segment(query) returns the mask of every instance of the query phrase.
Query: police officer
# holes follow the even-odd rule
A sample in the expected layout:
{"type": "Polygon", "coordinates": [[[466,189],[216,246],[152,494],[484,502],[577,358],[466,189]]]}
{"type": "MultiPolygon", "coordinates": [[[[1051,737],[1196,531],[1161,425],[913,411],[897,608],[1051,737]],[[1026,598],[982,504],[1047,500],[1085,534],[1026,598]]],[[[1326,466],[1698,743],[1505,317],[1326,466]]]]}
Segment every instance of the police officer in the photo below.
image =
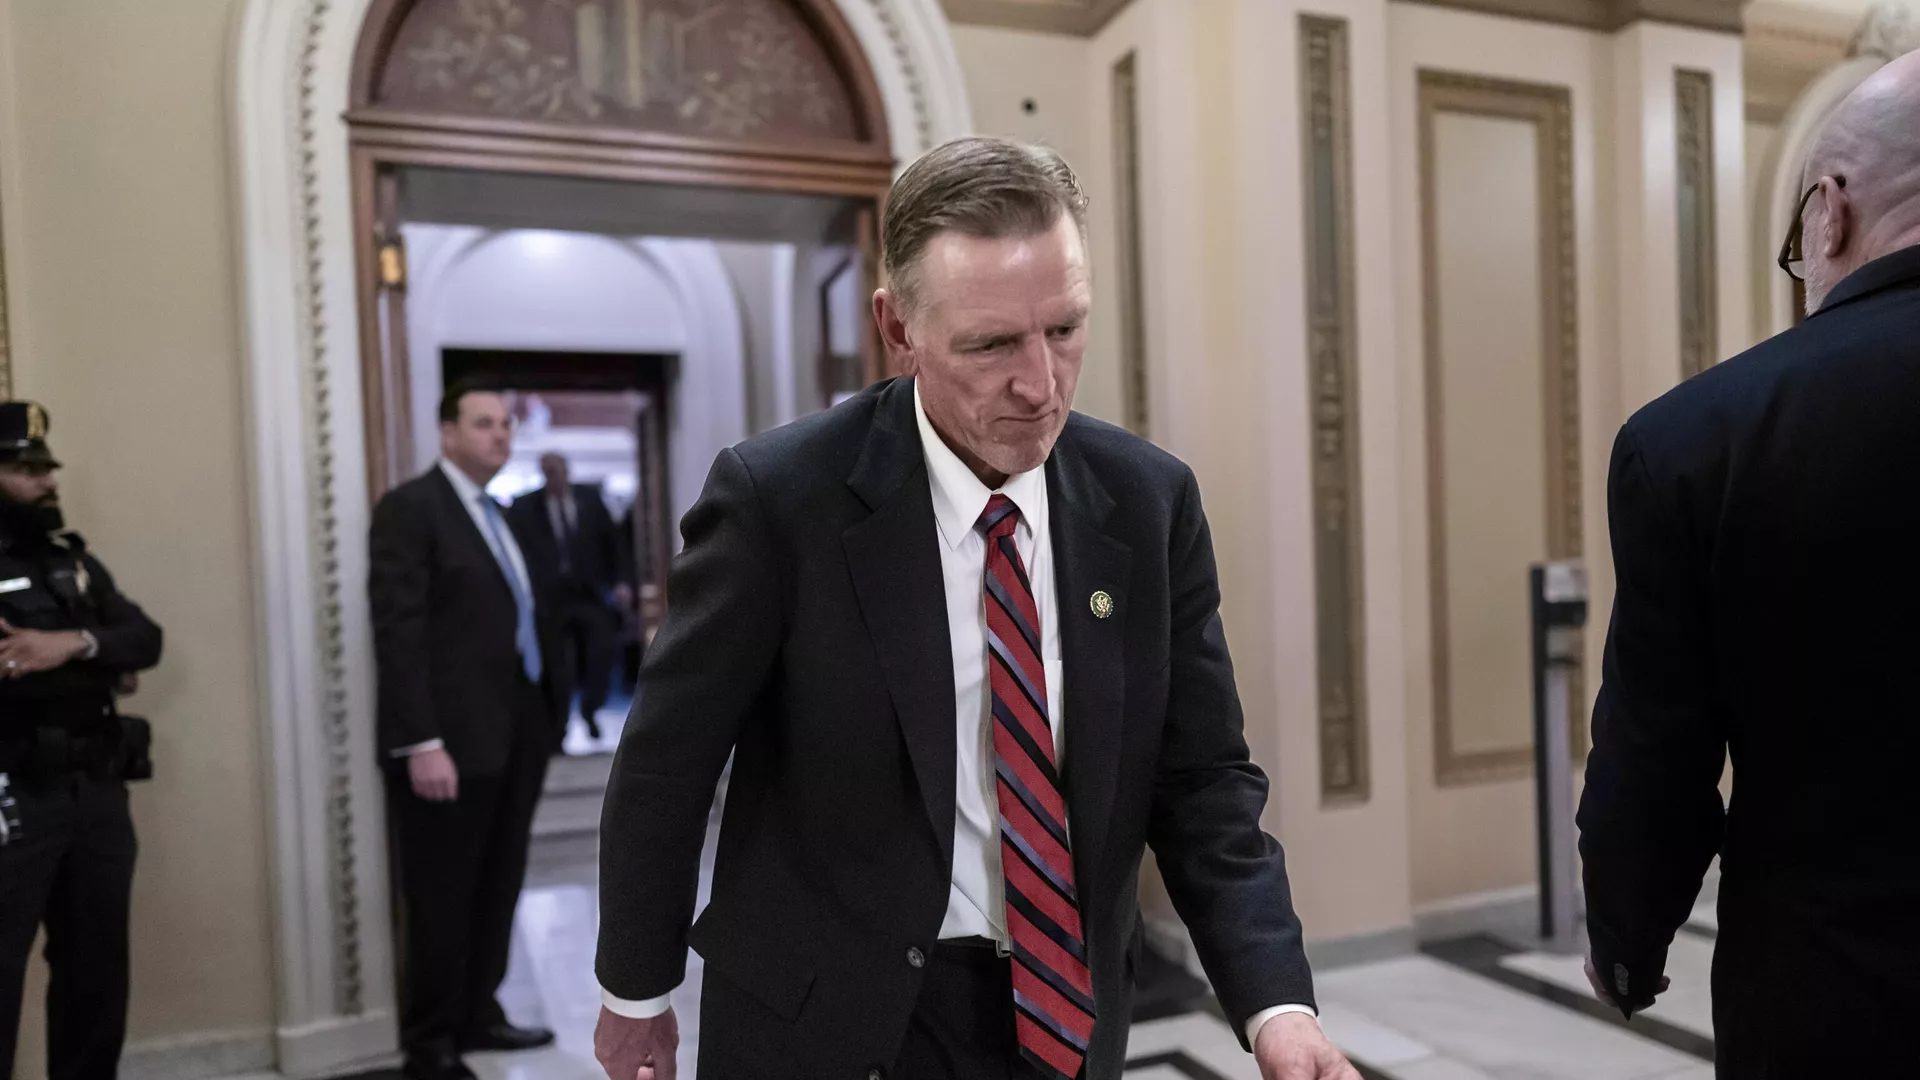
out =
{"type": "Polygon", "coordinates": [[[125,1034],[128,992],[128,919],[136,843],[124,781],[148,776],[144,722],[118,716],[114,700],[138,672],[158,663],[162,630],[120,592],[77,535],[64,529],[54,473],[60,466],[47,446],[48,414],[35,402],[0,402],[0,785],[0,973],[0,1077],[12,1076],[26,965],[40,925],[47,930],[49,1080],[112,1080],[125,1034]]]}

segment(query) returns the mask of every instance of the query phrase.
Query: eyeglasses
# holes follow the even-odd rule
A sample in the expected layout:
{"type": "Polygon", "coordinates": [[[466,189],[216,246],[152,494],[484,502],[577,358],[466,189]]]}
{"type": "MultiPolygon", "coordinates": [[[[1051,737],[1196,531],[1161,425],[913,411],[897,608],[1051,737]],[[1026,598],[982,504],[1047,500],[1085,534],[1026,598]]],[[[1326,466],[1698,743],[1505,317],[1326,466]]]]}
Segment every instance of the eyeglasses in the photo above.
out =
{"type": "MultiPolygon", "coordinates": [[[[1804,211],[1812,196],[1820,189],[1823,178],[1807,190],[1799,201],[1791,226],[1778,254],[1777,265],[1796,282],[1805,282],[1801,270],[1805,259],[1803,247],[1804,211]]],[[[1843,189],[1847,186],[1845,177],[1836,175],[1831,178],[1836,187],[1843,189]]]]}

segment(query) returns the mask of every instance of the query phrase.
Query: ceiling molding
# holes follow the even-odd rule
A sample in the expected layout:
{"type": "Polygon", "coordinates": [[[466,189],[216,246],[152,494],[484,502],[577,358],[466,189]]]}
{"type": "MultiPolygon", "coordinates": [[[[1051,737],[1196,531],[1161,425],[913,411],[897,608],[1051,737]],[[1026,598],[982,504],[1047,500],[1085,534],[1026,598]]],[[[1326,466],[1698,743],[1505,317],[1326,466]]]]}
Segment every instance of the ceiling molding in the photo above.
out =
{"type": "Polygon", "coordinates": [[[1104,27],[1131,0],[941,0],[949,19],[956,23],[986,26],[1007,29],[1090,37],[1104,27]]]}
{"type": "Polygon", "coordinates": [[[1778,124],[1806,87],[1823,73],[1848,59],[1863,22],[1861,16],[1786,0],[1753,0],[1745,11],[1744,74],[1747,119],[1754,123],[1778,124]]]}
{"type": "Polygon", "coordinates": [[[1426,4],[1612,33],[1638,22],[1654,22],[1735,34],[1742,32],[1741,0],[1415,0],[1426,4]]]}

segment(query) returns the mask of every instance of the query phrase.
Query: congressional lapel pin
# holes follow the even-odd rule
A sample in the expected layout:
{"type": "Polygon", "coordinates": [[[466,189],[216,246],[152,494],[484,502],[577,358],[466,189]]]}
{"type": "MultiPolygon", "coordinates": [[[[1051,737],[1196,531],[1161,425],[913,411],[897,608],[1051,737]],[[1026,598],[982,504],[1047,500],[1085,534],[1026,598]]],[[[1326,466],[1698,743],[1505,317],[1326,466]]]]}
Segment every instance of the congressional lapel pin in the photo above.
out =
{"type": "Polygon", "coordinates": [[[27,577],[19,577],[0,581],[0,594],[4,594],[26,590],[31,587],[31,579],[27,577]]]}
{"type": "Polygon", "coordinates": [[[1115,606],[1114,599],[1108,592],[1101,590],[1093,593],[1090,599],[1090,608],[1097,619],[1107,619],[1113,614],[1115,606]]]}

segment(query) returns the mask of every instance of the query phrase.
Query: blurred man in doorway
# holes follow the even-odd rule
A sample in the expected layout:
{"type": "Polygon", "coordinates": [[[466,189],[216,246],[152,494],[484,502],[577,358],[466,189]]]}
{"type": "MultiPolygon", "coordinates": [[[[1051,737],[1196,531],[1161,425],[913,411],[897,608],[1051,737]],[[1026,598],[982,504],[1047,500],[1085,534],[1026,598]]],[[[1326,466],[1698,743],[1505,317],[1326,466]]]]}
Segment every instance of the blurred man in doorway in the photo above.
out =
{"type": "Polygon", "coordinates": [[[569,709],[577,692],[580,714],[592,739],[602,738],[596,716],[607,701],[621,614],[632,606],[631,561],[623,558],[620,536],[596,485],[570,483],[570,462],[559,453],[546,453],[540,461],[546,485],[516,500],[510,512],[518,533],[528,538],[527,557],[541,564],[544,574],[555,582],[554,617],[560,651],[554,658],[554,679],[562,710],[569,709]]]}
{"type": "Polygon", "coordinates": [[[471,386],[449,388],[440,405],[442,459],[425,473],[387,493],[375,507],[371,529],[369,586],[378,670],[378,742],[388,784],[402,898],[405,966],[402,1025],[407,1080],[471,1080],[463,1051],[532,1049],[552,1043],[552,1032],[513,1027],[495,997],[507,969],[514,912],[525,875],[533,815],[559,734],[557,701],[545,659],[555,652],[545,611],[552,588],[539,563],[524,557],[527,542],[484,488],[511,456],[511,418],[501,395],[471,386]]]}

